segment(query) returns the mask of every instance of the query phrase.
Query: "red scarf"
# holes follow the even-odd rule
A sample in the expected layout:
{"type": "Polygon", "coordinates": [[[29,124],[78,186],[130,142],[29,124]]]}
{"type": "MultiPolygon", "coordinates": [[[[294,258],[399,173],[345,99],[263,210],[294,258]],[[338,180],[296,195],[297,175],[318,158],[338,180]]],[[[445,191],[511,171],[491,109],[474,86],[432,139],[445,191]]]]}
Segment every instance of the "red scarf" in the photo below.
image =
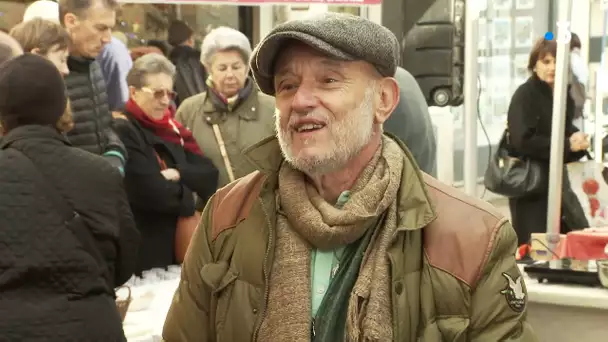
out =
{"type": "Polygon", "coordinates": [[[172,118],[174,117],[171,107],[166,110],[162,119],[157,120],[152,118],[145,114],[143,110],[131,99],[129,99],[125,106],[126,111],[130,114],[144,127],[151,130],[153,134],[165,141],[171,143],[182,145],[185,150],[195,154],[202,155],[203,154],[192,134],[188,129],[172,118]]]}

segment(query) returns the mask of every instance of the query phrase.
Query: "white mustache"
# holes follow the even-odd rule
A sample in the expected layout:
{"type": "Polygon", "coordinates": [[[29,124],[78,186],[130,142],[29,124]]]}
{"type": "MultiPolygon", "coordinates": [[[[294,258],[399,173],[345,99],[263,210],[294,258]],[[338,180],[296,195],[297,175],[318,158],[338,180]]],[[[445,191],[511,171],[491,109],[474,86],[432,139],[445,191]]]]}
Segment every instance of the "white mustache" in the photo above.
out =
{"type": "Polygon", "coordinates": [[[293,112],[291,114],[287,126],[288,129],[292,129],[297,123],[300,119],[304,117],[316,120],[325,122],[329,125],[330,121],[328,115],[321,113],[316,113],[314,111],[304,114],[293,112]]]}

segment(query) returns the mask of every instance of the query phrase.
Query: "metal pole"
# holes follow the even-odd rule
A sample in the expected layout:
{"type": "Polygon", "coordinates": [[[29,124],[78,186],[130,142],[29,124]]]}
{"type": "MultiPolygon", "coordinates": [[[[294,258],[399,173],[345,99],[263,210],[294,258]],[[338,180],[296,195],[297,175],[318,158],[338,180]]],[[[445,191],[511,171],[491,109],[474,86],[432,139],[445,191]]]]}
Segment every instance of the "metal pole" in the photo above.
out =
{"type": "MultiPolygon", "coordinates": [[[[567,92],[567,81],[569,73],[569,41],[563,37],[569,37],[569,26],[563,25],[557,25],[557,49],[555,79],[553,97],[551,147],[548,198],[547,227],[547,241],[551,250],[555,249],[560,239],[561,211],[563,174],[564,162],[563,164],[564,147],[565,125],[565,112],[567,92]]],[[[570,21],[572,0],[561,0],[558,6],[558,23],[569,23],[570,21]]]]}
{"type": "Polygon", "coordinates": [[[183,19],[182,14],[182,9],[181,5],[177,4],[179,5],[176,5],[176,18],[177,20],[181,20],[183,19]]]}
{"type": "Polygon", "coordinates": [[[465,16],[465,26],[464,87],[463,91],[464,99],[464,133],[465,137],[464,148],[464,163],[463,167],[464,189],[466,193],[472,196],[477,196],[477,183],[478,153],[477,139],[478,119],[477,109],[478,95],[478,84],[477,80],[478,72],[478,24],[479,8],[475,1],[466,1],[465,16]]]}
{"type": "Polygon", "coordinates": [[[594,158],[597,163],[603,163],[603,119],[604,115],[603,110],[603,96],[606,85],[605,73],[604,69],[606,61],[605,51],[606,49],[606,37],[608,29],[608,9],[604,8],[604,12],[603,33],[601,41],[601,55],[600,66],[596,73],[595,102],[595,107],[594,152],[594,158]]]}

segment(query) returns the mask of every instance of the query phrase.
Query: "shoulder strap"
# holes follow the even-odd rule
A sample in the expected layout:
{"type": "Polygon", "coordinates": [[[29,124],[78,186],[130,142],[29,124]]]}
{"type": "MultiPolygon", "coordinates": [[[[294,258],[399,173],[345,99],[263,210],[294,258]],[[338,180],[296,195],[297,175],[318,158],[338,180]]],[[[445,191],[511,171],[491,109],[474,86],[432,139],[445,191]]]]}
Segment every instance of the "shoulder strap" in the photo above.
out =
{"type": "Polygon", "coordinates": [[[24,153],[14,148],[10,148],[24,157],[32,167],[36,174],[35,182],[38,187],[44,191],[45,195],[61,216],[66,226],[74,235],[80,243],[84,250],[92,256],[102,271],[106,281],[109,280],[108,275],[108,268],[97,246],[91,231],[81,223],[83,222],[79,214],[72,208],[64,197],[60,195],[58,191],[46,177],[42,173],[32,160],[24,153]]]}

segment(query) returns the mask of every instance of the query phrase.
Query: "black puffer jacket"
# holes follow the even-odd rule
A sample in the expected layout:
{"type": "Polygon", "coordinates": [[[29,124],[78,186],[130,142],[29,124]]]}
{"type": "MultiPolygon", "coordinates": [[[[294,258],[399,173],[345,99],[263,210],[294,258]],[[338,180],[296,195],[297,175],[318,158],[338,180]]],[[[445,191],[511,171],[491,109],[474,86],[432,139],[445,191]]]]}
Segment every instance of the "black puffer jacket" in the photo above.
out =
{"type": "Polygon", "coordinates": [[[183,45],[185,46],[176,46],[171,52],[169,57],[171,61],[176,67],[176,73],[174,89],[177,94],[176,104],[178,105],[189,97],[196,95],[205,91],[206,89],[206,84],[207,74],[200,61],[200,56],[201,52],[191,47],[183,45]]]}
{"type": "Polygon", "coordinates": [[[139,236],[118,171],[98,156],[70,146],[66,139],[53,128],[40,126],[24,126],[13,130],[5,136],[0,147],[0,238],[0,341],[72,341],[95,342],[124,341],[124,333],[111,288],[124,283],[131,277],[137,257],[139,236]],[[42,181],[48,182],[59,196],[78,214],[84,224],[72,227],[89,228],[93,236],[89,235],[105,263],[105,269],[85,250],[68,225],[78,219],[66,219],[52,200],[53,195],[44,188],[42,181]]]}
{"type": "Polygon", "coordinates": [[[74,119],[74,127],[68,134],[69,141],[75,146],[99,155],[115,155],[119,153],[122,158],[123,166],[126,156],[126,151],[123,144],[112,128],[112,116],[109,108],[105,82],[98,62],[94,60],[69,56],[68,63],[70,73],[65,79],[74,119]]]}

